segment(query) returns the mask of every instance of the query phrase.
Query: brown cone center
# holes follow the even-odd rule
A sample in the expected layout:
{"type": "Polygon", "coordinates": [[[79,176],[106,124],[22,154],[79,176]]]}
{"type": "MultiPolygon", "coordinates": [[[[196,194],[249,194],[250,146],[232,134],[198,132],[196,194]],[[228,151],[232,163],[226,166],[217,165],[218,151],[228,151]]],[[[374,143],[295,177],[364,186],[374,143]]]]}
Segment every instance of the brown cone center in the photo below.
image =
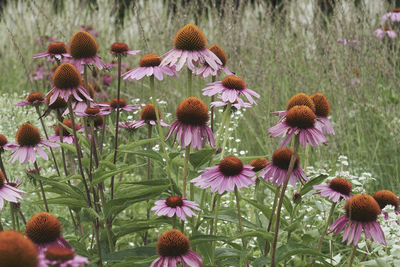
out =
{"type": "Polygon", "coordinates": [[[16,139],[17,143],[21,146],[35,146],[40,143],[41,138],[40,137],[40,133],[38,129],[34,126],[28,123],[25,123],[21,125],[16,134],[16,139]]]}
{"type": "Polygon", "coordinates": [[[319,93],[316,93],[312,95],[311,98],[315,105],[315,114],[320,117],[328,117],[328,116],[330,112],[330,106],[329,102],[325,96],[323,94],[319,93]]]}
{"type": "Polygon", "coordinates": [[[36,244],[47,244],[56,241],[61,235],[61,224],[57,218],[53,215],[49,213],[45,212],[39,212],[30,219],[26,225],[25,234],[36,244]]]}
{"type": "Polygon", "coordinates": [[[303,105],[309,107],[314,113],[315,111],[315,105],[311,98],[307,95],[303,93],[298,93],[290,98],[288,102],[287,101],[286,110],[289,111],[292,107],[297,106],[301,106],[303,105]]]}
{"type": "Polygon", "coordinates": [[[179,196],[171,196],[166,199],[166,204],[167,206],[172,208],[181,207],[183,206],[183,201],[181,197],[179,196]]]}
{"type": "Polygon", "coordinates": [[[292,107],[288,112],[287,110],[286,118],[286,124],[292,127],[297,127],[301,129],[306,129],[314,127],[316,117],[312,110],[306,106],[302,105],[304,106],[296,106],[292,107]]]}
{"type": "Polygon", "coordinates": [[[116,42],[111,45],[110,51],[116,54],[119,54],[126,53],[129,49],[127,44],[123,43],[116,42]]]}
{"type": "Polygon", "coordinates": [[[228,177],[235,176],[241,173],[243,169],[243,164],[241,161],[241,160],[234,156],[229,156],[220,161],[220,162],[218,165],[219,171],[226,177],[228,177]]]}
{"type": "Polygon", "coordinates": [[[397,211],[399,207],[399,200],[397,196],[392,192],[388,190],[380,190],[376,192],[375,192],[373,196],[374,198],[378,203],[381,209],[382,209],[388,205],[390,205],[394,207],[397,211]]]}
{"type": "Polygon", "coordinates": [[[71,260],[75,257],[74,251],[71,249],[60,247],[56,247],[52,246],[54,247],[48,247],[45,253],[45,256],[47,260],[54,261],[58,261],[65,262],[71,260]]]}
{"type": "Polygon", "coordinates": [[[268,163],[268,160],[264,158],[257,158],[259,159],[255,159],[251,161],[249,165],[253,166],[253,171],[257,172],[265,168],[268,163]]]}
{"type": "Polygon", "coordinates": [[[139,61],[139,63],[138,63],[140,67],[152,67],[159,66],[162,60],[160,56],[157,54],[148,54],[143,56],[142,56],[139,61]]]}
{"type": "Polygon", "coordinates": [[[208,112],[208,108],[200,98],[194,97],[189,97],[182,101],[178,106],[176,112],[176,116],[179,122],[188,125],[196,125],[194,126],[202,125],[206,125],[209,118],[208,112]]]}
{"type": "MultiPolygon", "coordinates": [[[[110,104],[110,105],[112,108],[117,109],[118,105],[118,101],[117,98],[113,98],[110,104]]],[[[121,98],[120,97],[119,103],[119,107],[122,108],[126,106],[127,104],[125,100],[121,98]]]]}
{"type": "Polygon", "coordinates": [[[7,144],[8,142],[7,138],[5,136],[1,134],[0,135],[0,146],[3,146],[7,144]]]}
{"type": "Polygon", "coordinates": [[[339,178],[335,178],[330,181],[329,186],[331,189],[335,191],[348,196],[350,195],[352,190],[352,186],[350,182],[346,179],[342,178],[337,177],[339,178]]]}
{"type": "Polygon", "coordinates": [[[168,230],[161,235],[158,240],[156,248],[159,255],[165,257],[175,257],[183,255],[187,253],[190,247],[189,239],[183,234],[180,231],[176,230],[168,230]]]}
{"type": "Polygon", "coordinates": [[[35,101],[43,101],[44,99],[44,95],[41,93],[32,93],[28,95],[27,100],[28,102],[33,103],[35,101]]]}
{"type": "Polygon", "coordinates": [[[47,52],[54,55],[59,55],[67,53],[66,45],[62,42],[54,42],[50,44],[47,49],[47,52]]]}
{"type": "Polygon", "coordinates": [[[57,68],[53,76],[53,82],[55,86],[56,87],[60,89],[68,89],[77,88],[81,83],[82,78],[79,72],[76,68],[76,67],[69,63],[65,62],[64,62],[57,68]]]}
{"type": "MultiPolygon", "coordinates": [[[[157,119],[154,106],[153,104],[147,104],[146,106],[142,108],[140,115],[140,118],[145,121],[157,121],[157,119]]],[[[161,118],[161,113],[158,109],[158,113],[160,120],[161,118]]]]}
{"type": "Polygon", "coordinates": [[[362,222],[367,222],[376,221],[377,218],[381,211],[379,205],[372,196],[365,194],[357,194],[346,201],[345,208],[346,216],[352,220],[362,222]]]}
{"type": "MultiPolygon", "coordinates": [[[[272,159],[273,165],[274,165],[283,170],[288,170],[292,154],[293,154],[293,150],[289,148],[278,148],[273,154],[272,159]]],[[[298,166],[300,159],[298,154],[296,157],[296,160],[294,165],[294,169],[296,169],[298,166]]]]}
{"type": "Polygon", "coordinates": [[[221,60],[222,64],[222,66],[225,66],[227,62],[227,56],[225,52],[219,45],[215,44],[211,46],[208,49],[212,52],[221,60]]]}
{"type": "Polygon", "coordinates": [[[237,76],[231,75],[227,76],[222,80],[222,85],[226,88],[240,91],[246,88],[246,85],[243,79],[237,76]]]}
{"type": "Polygon", "coordinates": [[[0,232],[0,265],[3,267],[38,267],[38,253],[36,247],[32,241],[27,238],[22,234],[16,231],[12,230],[6,230],[0,232]]]}
{"type": "Polygon", "coordinates": [[[92,35],[85,31],[80,30],[75,33],[72,37],[69,44],[69,50],[72,57],[76,59],[90,58],[96,56],[98,50],[98,46],[96,41],[92,35]]]}
{"type": "Polygon", "coordinates": [[[180,50],[195,51],[200,51],[205,49],[207,44],[207,42],[206,38],[204,34],[198,27],[193,24],[187,24],[187,25],[180,29],[176,34],[174,40],[174,46],[175,48],[180,50]]]}

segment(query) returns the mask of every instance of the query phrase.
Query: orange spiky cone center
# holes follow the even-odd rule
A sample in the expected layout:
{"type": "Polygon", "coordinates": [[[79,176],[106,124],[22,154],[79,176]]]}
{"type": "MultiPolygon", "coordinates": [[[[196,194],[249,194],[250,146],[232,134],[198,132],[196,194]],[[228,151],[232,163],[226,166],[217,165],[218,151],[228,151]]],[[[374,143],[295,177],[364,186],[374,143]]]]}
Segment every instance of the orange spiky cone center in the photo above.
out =
{"type": "Polygon", "coordinates": [[[12,230],[7,230],[0,232],[0,265],[3,267],[38,267],[38,259],[37,255],[38,253],[35,244],[30,240],[22,234],[16,231],[12,230]]]}
{"type": "Polygon", "coordinates": [[[221,173],[226,177],[236,176],[237,175],[241,173],[243,169],[243,164],[241,160],[234,156],[228,156],[230,157],[226,157],[222,160],[220,162],[218,165],[218,168],[221,173]]]}
{"type": "Polygon", "coordinates": [[[72,37],[69,44],[69,51],[71,56],[76,59],[80,59],[89,58],[93,57],[97,55],[98,47],[97,43],[95,39],[92,35],[85,31],[80,30],[75,33],[72,37]]]}
{"type": "Polygon", "coordinates": [[[330,104],[328,100],[323,94],[319,93],[315,93],[310,97],[314,103],[315,105],[315,114],[320,117],[328,117],[328,116],[330,113],[330,104]]]}
{"type": "Polygon", "coordinates": [[[124,43],[116,42],[112,44],[110,48],[110,51],[116,54],[122,54],[127,52],[128,51],[129,51],[128,45],[124,43]]]}
{"type": "Polygon", "coordinates": [[[352,190],[352,186],[350,182],[347,179],[338,177],[333,179],[332,179],[329,184],[329,187],[333,190],[340,193],[348,196],[350,195],[352,190]]]}
{"type": "Polygon", "coordinates": [[[21,125],[16,134],[16,139],[17,143],[21,146],[35,146],[40,143],[41,138],[40,137],[40,133],[38,129],[34,126],[28,123],[25,123],[21,125]]]}
{"type": "Polygon", "coordinates": [[[161,57],[157,54],[149,54],[142,56],[139,61],[138,65],[141,67],[152,67],[159,66],[162,60],[161,57]]]}
{"type": "Polygon", "coordinates": [[[292,127],[297,127],[301,129],[306,129],[314,127],[316,117],[313,111],[308,107],[303,105],[304,106],[295,106],[290,109],[286,114],[286,124],[292,127]]]}
{"type": "Polygon", "coordinates": [[[225,52],[219,45],[215,44],[211,46],[208,49],[212,52],[219,58],[222,63],[222,66],[225,66],[227,62],[227,56],[225,52]]]}
{"type": "MultiPolygon", "coordinates": [[[[142,108],[140,115],[140,118],[145,121],[157,121],[157,119],[154,106],[153,104],[147,104],[146,106],[142,108]]],[[[158,110],[158,114],[160,119],[161,119],[161,113],[159,109],[158,110]]]]}
{"type": "Polygon", "coordinates": [[[69,63],[65,62],[58,67],[54,73],[53,78],[53,82],[55,86],[56,87],[60,89],[69,89],[76,88],[81,85],[81,82],[82,78],[79,72],[76,68],[76,67],[69,63]]]}
{"type": "Polygon", "coordinates": [[[264,158],[257,158],[259,159],[255,159],[251,161],[249,165],[251,165],[253,167],[253,171],[257,172],[265,168],[268,163],[268,160],[264,158]]]}
{"type": "Polygon", "coordinates": [[[375,192],[373,196],[373,197],[378,203],[381,209],[382,209],[388,205],[389,205],[393,206],[397,211],[399,208],[399,200],[397,196],[391,191],[387,190],[380,190],[376,192],[375,192]]]}
{"type": "Polygon", "coordinates": [[[357,194],[346,201],[345,207],[346,215],[349,219],[356,221],[363,222],[371,222],[376,220],[381,211],[379,205],[373,197],[369,195],[365,194],[357,194]]]}
{"type": "Polygon", "coordinates": [[[60,247],[59,247],[52,246],[48,247],[45,253],[45,258],[51,261],[58,261],[65,262],[74,259],[75,255],[74,251],[71,249],[60,247]]]}
{"type": "Polygon", "coordinates": [[[58,55],[67,53],[67,49],[65,44],[62,42],[53,42],[48,46],[47,51],[47,52],[54,55],[58,55]]]}
{"type": "Polygon", "coordinates": [[[190,247],[189,239],[183,234],[179,231],[174,229],[175,230],[169,230],[165,232],[159,237],[156,248],[159,255],[165,257],[175,257],[183,255],[188,252],[188,251],[190,247]]]}
{"type": "Polygon", "coordinates": [[[191,125],[206,125],[209,118],[208,109],[204,102],[200,98],[194,97],[188,97],[179,104],[176,111],[176,116],[179,121],[184,124],[191,125]]]}
{"type": "Polygon", "coordinates": [[[228,75],[230,76],[226,76],[222,81],[222,85],[226,88],[240,91],[245,89],[246,87],[246,85],[243,79],[237,76],[233,75],[228,75]]]}
{"type": "Polygon", "coordinates": [[[187,24],[177,32],[174,38],[174,46],[176,49],[190,51],[200,51],[206,49],[207,41],[207,40],[204,34],[198,27],[193,24],[187,24]]]}
{"type": "MultiPolygon", "coordinates": [[[[279,148],[281,149],[277,149],[273,154],[272,159],[273,165],[277,166],[279,168],[284,170],[288,170],[292,154],[293,154],[293,150],[289,148],[279,148]]],[[[298,154],[297,156],[296,154],[296,161],[295,159],[294,169],[296,169],[298,167],[300,159],[298,154]]]]}
{"type": "Polygon", "coordinates": [[[44,99],[44,95],[41,93],[32,93],[28,95],[27,100],[28,102],[33,103],[35,101],[43,101],[44,99]]]}
{"type": "Polygon", "coordinates": [[[183,206],[183,200],[181,196],[171,196],[166,199],[166,205],[169,207],[174,208],[183,206]]]}
{"type": "Polygon", "coordinates": [[[61,235],[61,224],[57,218],[53,215],[49,213],[45,212],[39,212],[30,219],[26,225],[25,234],[36,244],[47,244],[56,241],[61,235]]]}
{"type": "Polygon", "coordinates": [[[287,101],[286,110],[289,111],[292,107],[296,106],[300,106],[303,105],[309,107],[314,113],[315,111],[315,105],[311,98],[307,95],[303,93],[298,93],[290,98],[288,102],[287,101]]]}

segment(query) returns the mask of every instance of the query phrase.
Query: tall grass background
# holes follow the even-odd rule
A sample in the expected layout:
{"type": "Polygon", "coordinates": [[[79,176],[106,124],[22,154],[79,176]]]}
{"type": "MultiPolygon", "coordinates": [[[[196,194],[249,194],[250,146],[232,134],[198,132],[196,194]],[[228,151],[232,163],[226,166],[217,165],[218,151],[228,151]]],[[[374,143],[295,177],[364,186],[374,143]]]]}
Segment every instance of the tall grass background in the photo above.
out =
{"type": "MultiPolygon", "coordinates": [[[[230,146],[246,152],[248,156],[265,155],[268,159],[279,145],[277,140],[269,138],[266,131],[279,120],[271,112],[285,109],[286,102],[294,93],[303,92],[309,94],[320,91],[327,96],[331,104],[331,118],[336,132],[335,136],[329,137],[329,145],[310,152],[308,160],[309,165],[327,168],[333,167],[339,155],[348,155],[350,167],[356,171],[372,173],[377,180],[372,189],[390,189],[396,192],[400,190],[399,175],[400,158],[399,151],[400,109],[398,41],[378,40],[372,32],[381,25],[381,15],[395,6],[371,1],[363,2],[357,7],[350,1],[344,1],[336,5],[332,16],[328,17],[321,13],[313,1],[284,1],[283,12],[277,13],[264,1],[256,1],[252,4],[241,0],[238,10],[234,8],[233,1],[227,0],[220,10],[216,10],[214,1],[208,3],[200,16],[198,2],[182,7],[178,2],[176,13],[171,15],[162,0],[137,1],[135,6],[127,7],[123,22],[117,22],[115,2],[110,0],[97,0],[97,6],[90,5],[85,1],[64,1],[64,9],[55,14],[51,1],[9,1],[0,18],[0,87],[2,108],[2,132],[11,139],[22,122],[13,116],[13,110],[21,108],[11,106],[25,97],[27,92],[39,90],[46,93],[50,86],[29,81],[26,75],[36,68],[32,55],[46,49],[47,43],[40,45],[35,43],[40,36],[49,35],[67,43],[72,35],[82,25],[92,25],[99,34],[97,38],[100,56],[107,61],[113,59],[107,50],[114,41],[126,42],[131,49],[141,49],[143,53],[157,53],[161,55],[171,49],[173,37],[177,30],[187,23],[195,23],[205,32],[210,46],[215,43],[221,45],[228,55],[228,67],[247,82],[247,86],[261,95],[257,105],[247,110],[236,128],[230,146]],[[361,45],[357,47],[337,44],[337,38],[357,39],[361,45]]],[[[174,113],[175,108],[185,95],[185,72],[177,80],[169,79],[160,83],[158,95],[167,102],[164,112],[174,113]]],[[[127,83],[123,93],[124,98],[146,97],[147,83],[127,83]]],[[[195,94],[199,97],[207,82],[197,77],[194,81],[195,94]]],[[[140,56],[125,58],[129,66],[136,66],[140,56]]],[[[108,89],[113,97],[116,92],[114,84],[108,89]]],[[[33,117],[27,113],[27,118],[33,117]]]]}

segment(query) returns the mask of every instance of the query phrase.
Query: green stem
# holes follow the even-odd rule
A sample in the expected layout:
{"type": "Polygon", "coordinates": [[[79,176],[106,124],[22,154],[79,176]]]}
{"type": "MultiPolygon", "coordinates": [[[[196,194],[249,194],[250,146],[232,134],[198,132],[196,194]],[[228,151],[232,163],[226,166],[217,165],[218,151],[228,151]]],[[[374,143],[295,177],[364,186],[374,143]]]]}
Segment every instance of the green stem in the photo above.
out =
{"type": "MultiPolygon", "coordinates": [[[[327,232],[330,222],[331,218],[333,214],[337,203],[335,202],[333,202],[331,206],[331,208],[329,214],[327,218],[326,223],[322,232],[321,235],[317,248],[318,251],[322,250],[321,249],[322,244],[325,236],[327,232]]],[[[314,266],[315,262],[315,260],[314,259],[310,267],[314,266]]]]}
{"type": "MultiPolygon", "coordinates": [[[[114,148],[114,152],[113,163],[116,164],[117,157],[118,143],[119,122],[120,108],[120,90],[121,70],[121,55],[118,55],[118,74],[117,93],[117,107],[116,114],[115,131],[114,148]]],[[[115,198],[114,197],[114,176],[112,176],[111,179],[110,187],[111,195],[111,199],[115,198]]]]}
{"type": "MultiPolygon", "coordinates": [[[[48,206],[46,197],[45,192],[43,186],[43,184],[41,180],[39,180],[39,183],[40,187],[43,200],[45,206],[46,212],[49,212],[49,208],[48,206]]],[[[35,160],[34,165],[34,166],[36,170],[38,175],[40,175],[40,171],[38,166],[35,160]]]]}
{"type": "Polygon", "coordinates": [[[188,93],[187,97],[189,97],[193,96],[192,93],[192,72],[188,67],[187,71],[187,75],[188,87],[188,93]]]}
{"type": "Polygon", "coordinates": [[[166,144],[165,142],[161,124],[161,120],[160,115],[158,112],[159,110],[155,94],[155,86],[154,75],[150,75],[150,89],[151,93],[152,103],[154,107],[157,121],[157,128],[161,144],[163,154],[166,161],[166,167],[167,175],[171,182],[171,192],[175,192],[173,186],[174,182],[172,178],[170,164],[170,160],[167,153],[166,148],[166,144]]]}
{"type": "Polygon", "coordinates": [[[13,230],[16,230],[16,226],[15,217],[14,207],[10,204],[10,212],[12,220],[12,226],[13,230]]]}
{"type": "Polygon", "coordinates": [[[289,165],[286,175],[284,183],[282,186],[282,190],[280,196],[279,202],[277,208],[277,212],[274,233],[274,239],[272,244],[271,255],[271,267],[275,267],[276,265],[275,260],[277,244],[279,231],[280,222],[281,210],[285,193],[289,180],[291,174],[294,168],[294,167],[299,146],[299,135],[296,135],[295,137],[293,153],[292,154],[289,165]]]}
{"type": "MultiPolygon", "coordinates": [[[[239,228],[239,232],[242,234],[244,230],[243,229],[241,213],[240,204],[240,196],[236,185],[234,191],[235,193],[236,201],[238,216],[239,228]]],[[[244,237],[242,237],[242,240],[243,250],[245,250],[247,245],[244,237]]]]}
{"type": "MultiPolygon", "coordinates": [[[[217,200],[216,201],[215,212],[214,219],[214,223],[212,231],[212,235],[214,235],[215,237],[217,230],[217,225],[219,209],[220,205],[221,195],[217,194],[216,196],[217,200]]],[[[215,255],[216,245],[216,241],[213,241],[212,246],[212,264],[214,267],[215,263],[215,255]]]]}
{"type": "Polygon", "coordinates": [[[183,183],[182,190],[182,198],[186,198],[186,188],[188,172],[188,166],[190,154],[190,145],[186,147],[185,152],[184,166],[182,179],[183,183]]]}
{"type": "Polygon", "coordinates": [[[228,103],[224,112],[223,118],[221,124],[221,125],[217,132],[215,141],[216,145],[217,150],[220,142],[220,138],[225,125],[229,117],[230,120],[231,107],[231,103],[228,103]]]}
{"type": "MultiPolygon", "coordinates": [[[[210,117],[211,123],[210,121],[211,127],[211,131],[214,132],[214,108],[213,106],[210,108],[211,112],[211,117],[210,115],[211,119],[210,117]]],[[[212,97],[211,95],[211,103],[214,102],[215,98],[214,94],[212,97]]],[[[212,76],[212,82],[215,82],[216,80],[216,76],[212,76]]]]}
{"type": "MultiPolygon", "coordinates": [[[[277,187],[275,191],[274,200],[272,208],[271,215],[269,219],[268,227],[267,228],[267,232],[270,232],[272,225],[276,208],[278,200],[280,189],[280,187],[277,187]]],[[[267,256],[268,251],[268,247],[269,243],[268,240],[266,240],[264,250],[264,255],[267,256]]]]}
{"type": "Polygon", "coordinates": [[[229,137],[229,129],[231,118],[230,116],[229,116],[226,123],[224,137],[222,147],[222,151],[220,157],[221,161],[224,157],[226,146],[227,141],[229,137]]]}
{"type": "Polygon", "coordinates": [[[350,254],[348,267],[352,267],[352,266],[354,259],[355,254],[357,247],[357,245],[353,245],[353,247],[351,251],[351,254],[350,254]]]}

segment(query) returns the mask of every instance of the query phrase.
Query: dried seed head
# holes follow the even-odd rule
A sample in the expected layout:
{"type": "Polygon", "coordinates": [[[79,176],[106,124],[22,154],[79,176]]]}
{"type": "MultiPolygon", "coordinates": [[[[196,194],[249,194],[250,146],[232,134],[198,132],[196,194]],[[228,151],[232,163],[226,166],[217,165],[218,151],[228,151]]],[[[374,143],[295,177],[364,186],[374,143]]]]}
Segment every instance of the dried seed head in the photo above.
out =
{"type": "Polygon", "coordinates": [[[32,241],[27,238],[22,234],[16,231],[12,230],[7,230],[0,232],[0,262],[2,267],[38,267],[38,262],[37,255],[38,253],[36,247],[32,241]]]}
{"type": "Polygon", "coordinates": [[[66,102],[63,98],[59,97],[57,97],[56,101],[49,105],[50,99],[54,92],[51,92],[51,93],[47,95],[46,101],[46,105],[47,103],[49,109],[63,109],[67,107],[67,103],[66,102]]]}
{"type": "Polygon", "coordinates": [[[320,93],[316,93],[311,96],[311,98],[315,105],[315,114],[320,117],[328,117],[328,116],[330,112],[330,104],[326,97],[322,94],[320,93]]]}
{"type": "Polygon", "coordinates": [[[1,134],[0,135],[0,146],[3,146],[7,144],[8,142],[7,138],[5,136],[1,134]]]}
{"type": "Polygon", "coordinates": [[[85,113],[89,115],[95,115],[99,113],[100,113],[100,108],[98,107],[88,107],[85,109],[85,113]]]}
{"type": "Polygon", "coordinates": [[[219,58],[222,63],[223,66],[225,66],[227,62],[227,56],[225,52],[219,45],[215,44],[214,44],[208,48],[211,52],[212,52],[219,58]]]}
{"type": "Polygon", "coordinates": [[[183,206],[183,201],[181,196],[171,196],[166,199],[166,204],[167,206],[172,208],[181,207],[183,206]]]}
{"type": "Polygon", "coordinates": [[[123,54],[127,52],[128,51],[129,51],[128,45],[124,43],[116,42],[112,44],[110,48],[110,51],[115,54],[123,54]]]}
{"type": "Polygon", "coordinates": [[[82,78],[79,72],[76,68],[76,67],[71,64],[67,62],[64,62],[57,68],[53,76],[53,82],[55,86],[56,87],[60,89],[67,89],[76,88],[81,85],[81,82],[82,78]]]}
{"type": "Polygon", "coordinates": [[[181,256],[187,253],[190,248],[190,246],[189,239],[183,234],[178,230],[173,229],[175,230],[168,230],[166,231],[159,237],[156,248],[159,255],[165,257],[176,257],[181,256]]]}
{"type": "Polygon", "coordinates": [[[314,113],[315,111],[315,105],[311,98],[307,95],[303,93],[299,93],[291,97],[287,103],[286,110],[288,111],[293,107],[295,106],[299,106],[303,105],[309,107],[314,113]]]}
{"type": "Polygon", "coordinates": [[[253,171],[257,172],[265,168],[268,163],[268,160],[264,158],[257,158],[259,159],[255,159],[251,161],[249,165],[253,166],[253,171]]]}
{"type": "Polygon", "coordinates": [[[220,162],[218,165],[219,171],[226,177],[235,176],[241,173],[243,169],[243,164],[241,160],[234,156],[228,156],[230,157],[226,157],[222,160],[220,162]]]}
{"type": "Polygon", "coordinates": [[[53,42],[48,46],[47,51],[49,53],[55,55],[59,55],[67,53],[67,49],[65,44],[62,42],[53,42]]]}
{"type": "MultiPolygon", "coordinates": [[[[291,157],[293,153],[293,150],[289,148],[278,148],[273,154],[272,159],[273,165],[277,166],[279,168],[284,170],[288,170],[290,162],[291,157]]],[[[294,169],[296,169],[298,167],[300,159],[298,154],[297,156],[296,154],[296,160],[294,165],[294,169]]]]}
{"type": "Polygon", "coordinates": [[[28,123],[23,123],[19,128],[16,134],[16,139],[17,143],[21,146],[35,146],[40,143],[41,138],[40,137],[40,133],[38,129],[34,126],[28,123]]]}
{"type": "Polygon", "coordinates": [[[49,213],[45,212],[39,212],[34,215],[28,222],[26,225],[25,234],[36,244],[46,244],[51,243],[57,240],[61,235],[61,224],[57,218],[53,215],[49,213]]]}
{"type": "MultiPolygon", "coordinates": [[[[63,124],[66,126],[71,129],[72,129],[72,124],[71,120],[65,120],[64,119],[63,124]]],[[[60,129],[60,125],[57,125],[55,129],[55,134],[56,136],[60,136],[61,132],[60,129]]],[[[63,129],[62,134],[63,132],[63,136],[71,136],[71,135],[66,129],[62,128],[63,129]]],[[[75,129],[80,129],[80,127],[76,122],[75,125],[75,129]]]]}
{"type": "MultiPolygon", "coordinates": [[[[142,108],[140,115],[140,119],[146,121],[151,121],[149,120],[156,121],[157,121],[157,119],[154,106],[153,104],[147,104],[146,106],[142,108]]],[[[159,109],[158,110],[158,114],[160,119],[161,119],[161,113],[159,109]]]]}
{"type": "Polygon", "coordinates": [[[246,88],[246,85],[243,79],[237,76],[233,75],[228,75],[230,76],[226,76],[222,81],[222,85],[226,88],[240,91],[246,88]]]}
{"type": "Polygon", "coordinates": [[[382,209],[388,205],[389,205],[393,206],[397,211],[399,208],[399,200],[397,196],[391,191],[387,190],[380,190],[376,192],[375,192],[373,196],[374,199],[376,200],[380,207],[382,209]]]}
{"type": "Polygon", "coordinates": [[[43,101],[44,99],[44,95],[41,93],[32,93],[28,95],[27,100],[28,102],[33,103],[35,101],[43,101]]]}
{"type": "Polygon", "coordinates": [[[193,24],[187,24],[177,32],[174,38],[174,46],[175,48],[180,50],[195,51],[200,51],[206,49],[207,42],[206,38],[204,34],[198,27],[193,24]]]}
{"type": "Polygon", "coordinates": [[[295,106],[290,109],[286,114],[286,124],[292,127],[297,127],[301,129],[306,129],[314,127],[316,117],[313,111],[308,107],[303,105],[304,106],[295,106]]]}
{"type": "Polygon", "coordinates": [[[143,56],[142,56],[139,61],[139,63],[138,63],[140,67],[152,67],[159,66],[162,60],[160,56],[157,54],[148,54],[143,56]]]}
{"type": "Polygon", "coordinates": [[[188,125],[205,125],[208,121],[209,117],[208,112],[208,108],[200,98],[194,97],[188,97],[179,104],[176,111],[176,116],[179,122],[188,125]]]}
{"type": "Polygon", "coordinates": [[[58,261],[65,262],[73,259],[75,256],[74,250],[66,248],[61,247],[49,246],[51,247],[47,247],[47,249],[45,253],[45,257],[47,260],[54,261],[58,261]]]}
{"type": "Polygon", "coordinates": [[[346,201],[345,207],[346,215],[349,219],[360,222],[371,222],[376,220],[381,211],[379,205],[373,197],[369,195],[365,194],[357,194],[346,201]]]}
{"type": "MultiPolygon", "coordinates": [[[[117,98],[115,98],[110,102],[110,106],[115,109],[117,109],[118,105],[118,101],[117,98]]],[[[119,103],[119,107],[122,108],[126,106],[127,104],[125,100],[121,98],[120,97],[119,103]]]]}
{"type": "Polygon", "coordinates": [[[98,46],[96,41],[94,37],[86,31],[82,31],[80,30],[75,33],[72,37],[69,44],[69,50],[70,54],[73,58],[78,59],[90,58],[96,56],[98,50],[98,46]]]}
{"type": "Polygon", "coordinates": [[[299,192],[295,192],[293,195],[293,202],[298,204],[299,203],[300,203],[302,196],[299,192]]]}
{"type": "Polygon", "coordinates": [[[347,179],[338,177],[333,179],[332,179],[329,184],[329,187],[333,190],[340,193],[345,195],[350,196],[352,190],[352,186],[350,182],[347,179]]]}

